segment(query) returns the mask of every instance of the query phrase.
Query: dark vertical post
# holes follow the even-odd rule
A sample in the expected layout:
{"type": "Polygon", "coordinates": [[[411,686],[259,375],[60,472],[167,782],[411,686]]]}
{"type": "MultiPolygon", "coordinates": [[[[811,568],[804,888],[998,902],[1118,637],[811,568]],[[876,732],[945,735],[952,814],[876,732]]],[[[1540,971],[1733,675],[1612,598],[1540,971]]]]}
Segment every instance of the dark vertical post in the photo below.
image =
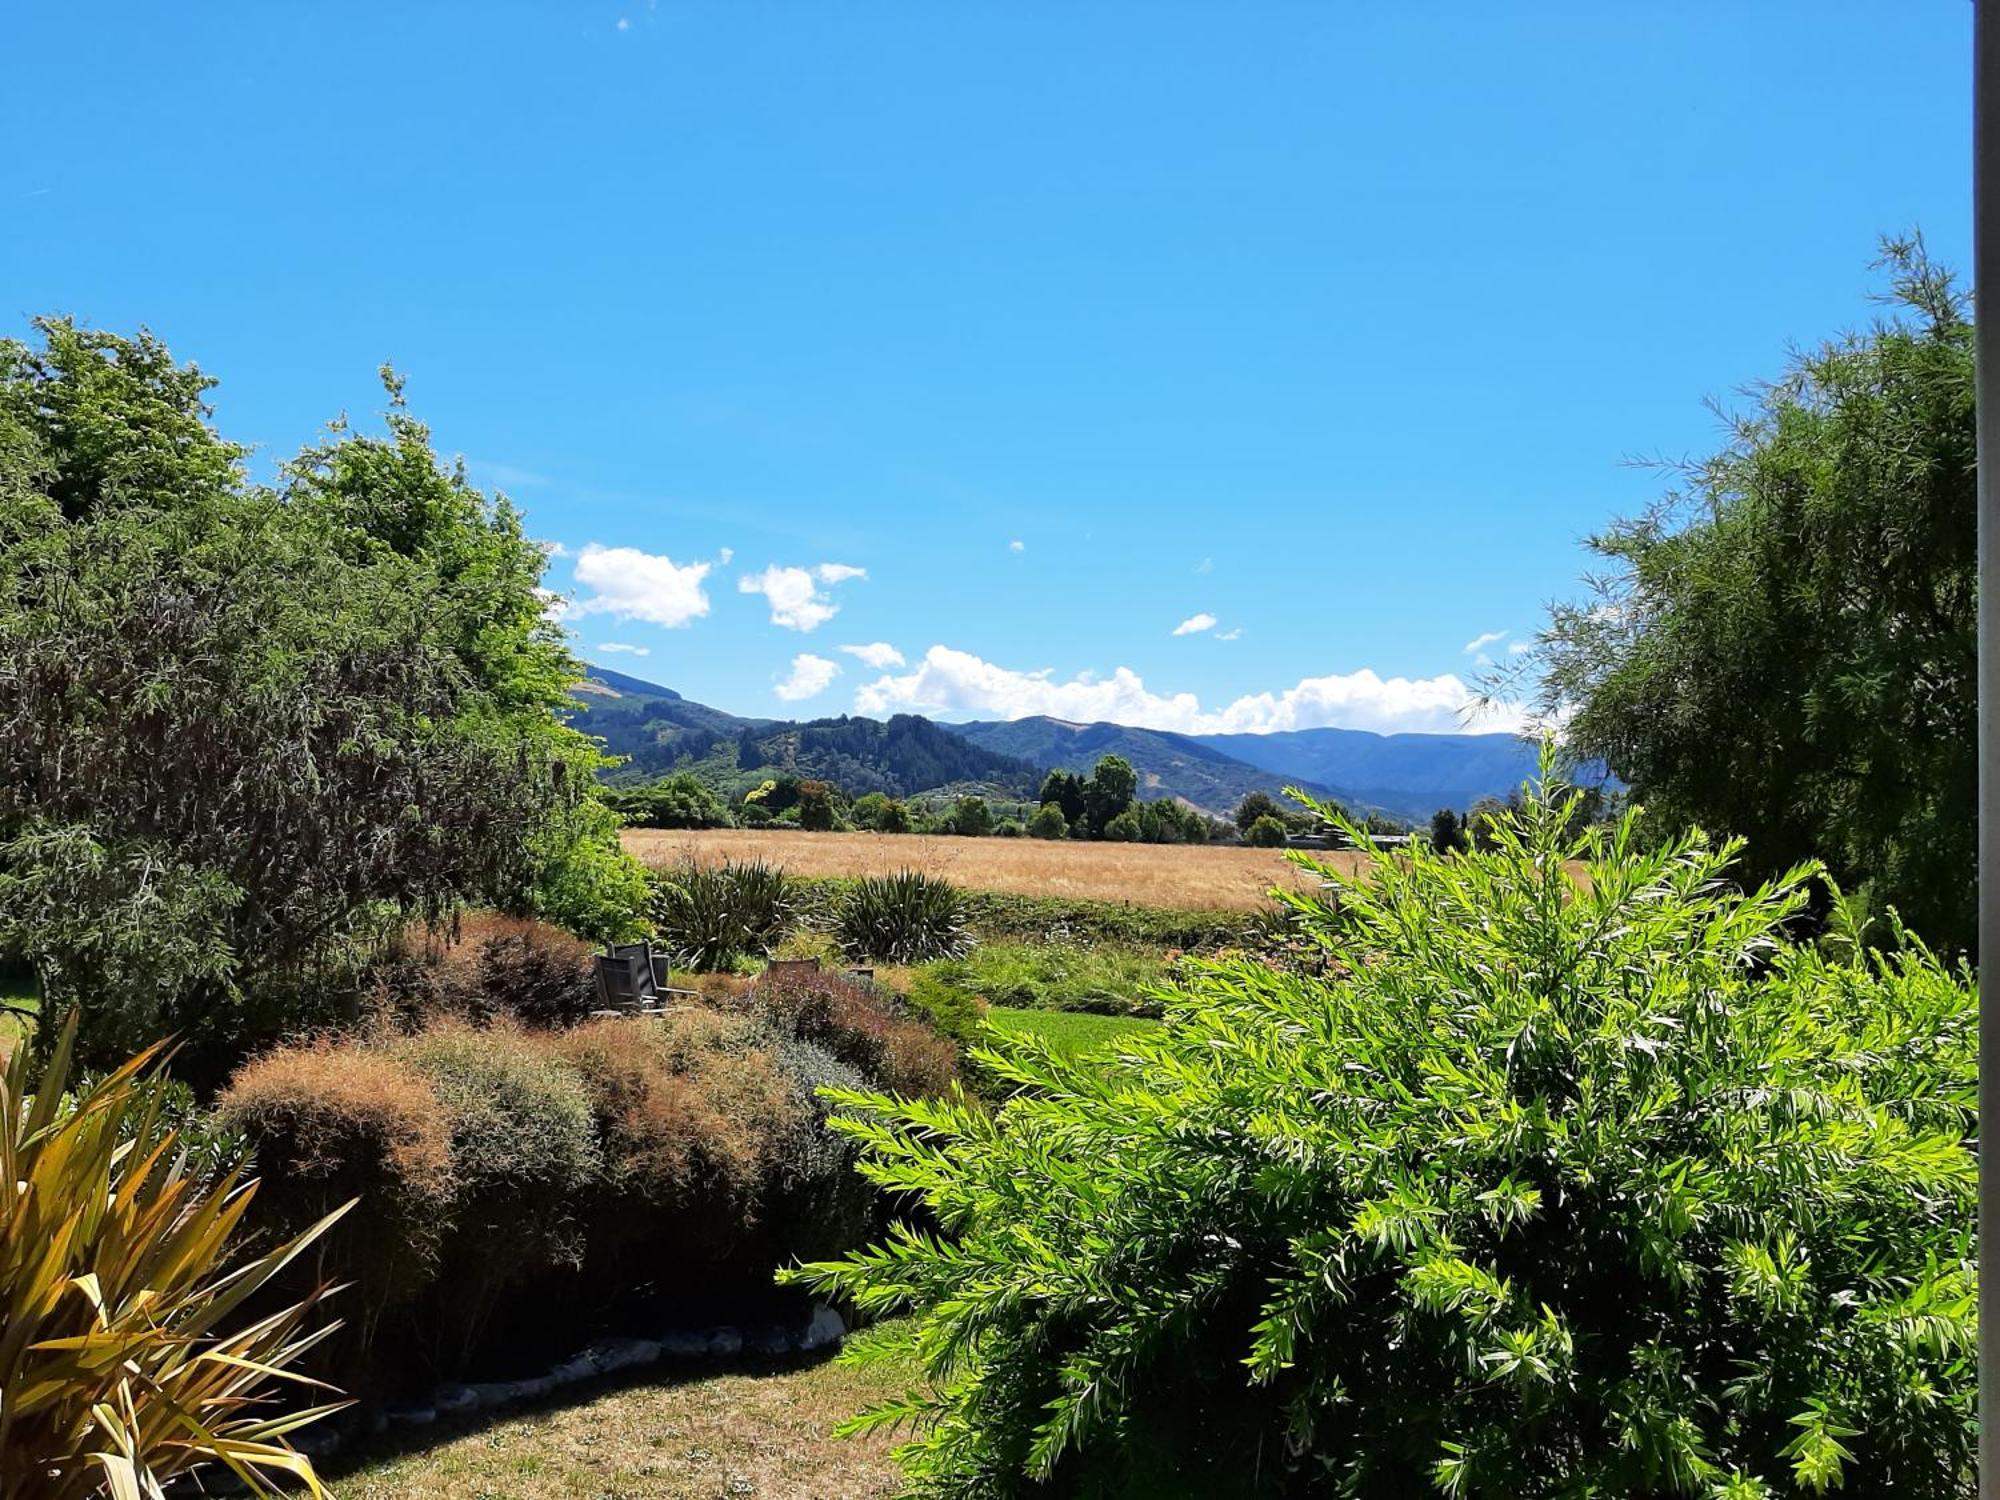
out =
{"type": "Polygon", "coordinates": [[[2000,462],[2000,222],[2000,31],[2000,20],[1987,16],[1987,3],[1974,3],[1974,292],[1995,291],[1993,315],[1976,303],[1976,389],[1977,411],[1979,778],[1978,796],[1979,1088],[1979,1379],[1979,1492],[1984,1500],[2000,1500],[2000,1270],[1989,1250],[2000,1251],[2000,1154],[1984,1136],[2000,1122],[2000,484],[1994,469],[2000,462]]]}

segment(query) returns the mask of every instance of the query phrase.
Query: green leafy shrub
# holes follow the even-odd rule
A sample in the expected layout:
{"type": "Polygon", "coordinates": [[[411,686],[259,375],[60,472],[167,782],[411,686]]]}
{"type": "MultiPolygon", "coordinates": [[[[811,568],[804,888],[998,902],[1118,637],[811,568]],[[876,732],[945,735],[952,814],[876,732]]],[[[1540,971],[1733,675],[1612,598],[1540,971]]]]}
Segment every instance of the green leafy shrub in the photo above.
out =
{"type": "Polygon", "coordinates": [[[916,964],[956,955],[969,946],[964,895],[949,882],[909,869],[887,876],[867,876],[852,882],[838,911],[834,928],[845,949],[856,958],[896,964],[916,964]]]}
{"type": "Polygon", "coordinates": [[[1069,827],[1059,804],[1052,801],[1042,803],[1027,823],[1027,831],[1030,836],[1040,839],[1056,840],[1068,837],[1069,827]]]}
{"type": "Polygon", "coordinates": [[[1026,1042],[996,1044],[984,1061],[1023,1091],[994,1118],[957,1106],[843,1097],[876,1183],[921,1196],[943,1225],[799,1274],[872,1312],[917,1311],[895,1343],[924,1357],[934,1383],[864,1419],[916,1423],[905,1460],[926,1495],[1076,1494],[1582,1496],[1972,1495],[1974,1387],[1974,1002],[1968,983],[1922,950],[1864,954],[1856,941],[1788,948],[1781,933],[1804,902],[1804,871],[1746,893],[1728,879],[1735,850],[1680,836],[1642,853],[1629,818],[1612,834],[1565,835],[1568,807],[1546,789],[1500,826],[1494,854],[1439,857],[1420,841],[1340,892],[1288,898],[1339,964],[1323,979],[1240,961],[1204,967],[1162,1029],[1078,1061],[1026,1042]]]}
{"type": "Polygon", "coordinates": [[[918,985],[929,997],[948,992],[989,1005],[1013,1008],[1090,1012],[1108,1015],[1160,1015],[1163,1005],[1160,991],[1169,978],[1169,966],[1159,955],[1122,947],[1064,942],[1051,944],[985,943],[959,958],[924,967],[918,985]]]}
{"type": "Polygon", "coordinates": [[[1278,848],[1286,845],[1287,833],[1285,824],[1277,818],[1269,815],[1264,815],[1257,818],[1244,833],[1245,842],[1253,847],[1268,848],[1278,848]]]}
{"type": "Polygon", "coordinates": [[[1118,842],[1137,842],[1141,840],[1143,828],[1139,814],[1134,807],[1128,805],[1103,824],[1099,836],[1104,840],[1118,842]]]}
{"type": "Polygon", "coordinates": [[[792,922],[796,913],[783,869],[758,859],[707,866],[686,864],[671,873],[655,877],[652,912],[657,936],[682,965],[700,971],[729,971],[743,957],[767,955],[792,922]]]}
{"type": "Polygon", "coordinates": [[[174,1478],[196,1471],[211,1479],[224,1466],[255,1496],[277,1496],[284,1475],[326,1495],[310,1463],[291,1448],[285,1434],[339,1408],[337,1404],[288,1413],[272,1409],[272,1390],[316,1340],[304,1334],[313,1302],[244,1316],[243,1306],[329,1226],[322,1218],[296,1240],[244,1256],[239,1228],[258,1185],[232,1170],[214,1182],[191,1176],[177,1135],[163,1120],[165,1077],[157,1047],[75,1094],[66,1094],[75,1022],[60,1036],[32,1094],[26,1051],[11,1059],[0,1086],[0,1309],[0,1494],[51,1500],[160,1496],[174,1478]]]}
{"type": "Polygon", "coordinates": [[[576,1207],[593,1185],[600,1170],[589,1091],[575,1068],[529,1035],[502,1023],[483,1029],[448,1022],[389,1045],[389,1055],[429,1081],[449,1121],[452,1142],[454,1261],[480,1263],[489,1287],[552,1265],[574,1265],[582,1253],[576,1207]]]}

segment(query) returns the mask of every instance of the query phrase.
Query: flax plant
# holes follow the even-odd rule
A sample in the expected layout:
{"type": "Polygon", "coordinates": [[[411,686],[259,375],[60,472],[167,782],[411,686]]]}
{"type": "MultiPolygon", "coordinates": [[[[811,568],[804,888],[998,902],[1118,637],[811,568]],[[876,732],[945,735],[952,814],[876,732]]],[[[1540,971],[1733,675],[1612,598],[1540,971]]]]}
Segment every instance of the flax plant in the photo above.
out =
{"type": "Polygon", "coordinates": [[[71,1021],[41,1076],[31,1080],[29,1048],[17,1049],[0,1083],[0,1364],[0,1496],[61,1500],[108,1494],[118,1500],[161,1500],[172,1477],[205,1466],[221,1466],[255,1496],[275,1495],[278,1475],[320,1497],[327,1493],[308,1460],[290,1447],[285,1435],[340,1408],[336,1401],[294,1410],[271,1395],[282,1383],[327,1389],[290,1368],[332,1329],[306,1331],[317,1297],[276,1312],[253,1307],[253,1299],[346,1209],[336,1211],[291,1242],[246,1260],[230,1252],[256,1187],[239,1166],[205,1178],[160,1114],[166,1089],[163,1048],[150,1048],[75,1096],[65,1094],[76,1027],[71,1021]]]}

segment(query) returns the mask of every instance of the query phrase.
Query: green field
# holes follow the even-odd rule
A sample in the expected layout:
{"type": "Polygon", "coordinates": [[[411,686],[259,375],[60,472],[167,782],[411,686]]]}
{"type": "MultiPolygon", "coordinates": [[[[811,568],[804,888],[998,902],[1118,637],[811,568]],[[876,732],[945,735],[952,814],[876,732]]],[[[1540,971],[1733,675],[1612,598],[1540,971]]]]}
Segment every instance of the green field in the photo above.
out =
{"type": "Polygon", "coordinates": [[[1156,1027],[1161,1023],[1147,1018],[1097,1015],[1086,1013],[992,1007],[986,1018],[997,1029],[1039,1036],[1059,1052],[1072,1055],[1108,1046],[1124,1037],[1156,1027]]]}

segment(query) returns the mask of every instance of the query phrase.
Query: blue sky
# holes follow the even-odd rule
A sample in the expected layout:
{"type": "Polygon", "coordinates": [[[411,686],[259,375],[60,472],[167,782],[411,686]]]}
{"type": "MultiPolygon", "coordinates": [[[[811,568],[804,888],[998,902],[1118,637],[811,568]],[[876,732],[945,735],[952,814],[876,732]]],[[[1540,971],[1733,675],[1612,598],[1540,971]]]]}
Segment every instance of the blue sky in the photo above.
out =
{"type": "Polygon", "coordinates": [[[0,312],[14,335],[38,311],[155,332],[220,377],[219,419],[275,462],[335,414],[379,409],[376,366],[392,359],[440,444],[527,509],[584,655],[745,714],[918,710],[972,718],[1042,711],[1190,728],[1449,728],[1478,654],[1503,655],[1586,565],[1577,539],[1659,488],[1628,456],[1706,452],[1719,435],[1701,400],[1779,371],[1786,347],[1867,321],[1877,235],[1918,225],[1948,263],[1969,264],[1969,4],[1187,5],[484,4],[16,6],[0,22],[0,312]]]}

